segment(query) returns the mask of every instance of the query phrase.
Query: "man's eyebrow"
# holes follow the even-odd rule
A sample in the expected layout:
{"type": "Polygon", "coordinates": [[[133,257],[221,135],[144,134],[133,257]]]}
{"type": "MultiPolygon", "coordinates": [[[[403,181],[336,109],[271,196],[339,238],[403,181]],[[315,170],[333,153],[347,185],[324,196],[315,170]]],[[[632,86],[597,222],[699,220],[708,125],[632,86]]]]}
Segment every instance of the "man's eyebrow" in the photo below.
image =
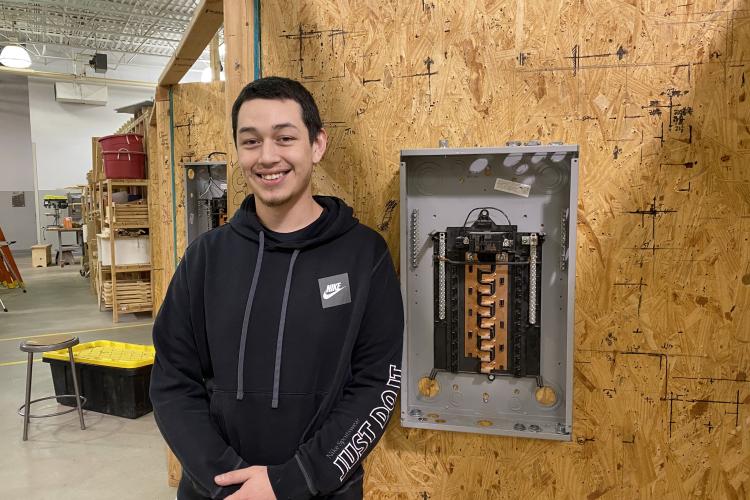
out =
{"type": "Polygon", "coordinates": [[[294,124],[288,122],[286,123],[277,124],[272,127],[274,131],[275,130],[276,130],[289,127],[297,129],[299,128],[294,125],[294,124]]]}
{"type": "MultiPolygon", "coordinates": [[[[272,127],[273,130],[277,130],[289,127],[299,130],[297,126],[291,123],[287,122],[283,123],[277,124],[272,127]]],[[[250,126],[241,127],[238,131],[238,134],[247,133],[256,133],[259,131],[254,127],[250,126]]]]}

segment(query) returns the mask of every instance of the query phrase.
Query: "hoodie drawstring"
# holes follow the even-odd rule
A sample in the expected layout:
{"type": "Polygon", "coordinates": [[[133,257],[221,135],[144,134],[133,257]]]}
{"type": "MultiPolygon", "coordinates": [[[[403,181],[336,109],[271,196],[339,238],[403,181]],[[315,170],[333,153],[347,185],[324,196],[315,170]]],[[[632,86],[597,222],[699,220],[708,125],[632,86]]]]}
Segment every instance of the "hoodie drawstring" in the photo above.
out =
{"type": "MultiPolygon", "coordinates": [[[[237,372],[237,387],[236,400],[242,400],[244,396],[244,363],[248,326],[261,268],[264,249],[264,233],[259,231],[259,245],[258,254],[244,314],[242,330],[240,342],[237,372]]],[[[272,408],[278,408],[283,340],[288,302],[294,266],[300,250],[295,248],[290,261],[284,292],[277,336],[273,385],[272,408]]]]}
{"type": "Polygon", "coordinates": [[[237,389],[236,400],[242,400],[244,396],[244,364],[245,350],[249,320],[254,298],[256,292],[258,280],[262,264],[262,260],[264,249],[264,234],[261,230],[259,233],[259,248],[249,294],[247,301],[243,320],[243,324],[240,342],[237,375],[237,389]]]}
{"type": "Polygon", "coordinates": [[[282,355],[283,340],[288,300],[294,265],[299,253],[299,249],[295,249],[292,255],[289,266],[285,287],[279,323],[279,327],[277,335],[277,341],[275,357],[275,364],[273,384],[273,391],[271,407],[278,408],[281,363],[282,355]]]}

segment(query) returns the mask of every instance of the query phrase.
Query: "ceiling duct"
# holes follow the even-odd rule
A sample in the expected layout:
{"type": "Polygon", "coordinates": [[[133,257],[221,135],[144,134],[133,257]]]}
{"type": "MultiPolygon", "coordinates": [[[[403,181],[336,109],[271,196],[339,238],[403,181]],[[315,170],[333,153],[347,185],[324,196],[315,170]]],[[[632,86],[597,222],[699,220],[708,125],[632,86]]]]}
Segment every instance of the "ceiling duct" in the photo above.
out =
{"type": "Polygon", "coordinates": [[[59,102],[98,105],[103,106],[107,104],[108,93],[108,89],[106,85],[98,85],[74,82],[55,82],[55,99],[59,102]]]}

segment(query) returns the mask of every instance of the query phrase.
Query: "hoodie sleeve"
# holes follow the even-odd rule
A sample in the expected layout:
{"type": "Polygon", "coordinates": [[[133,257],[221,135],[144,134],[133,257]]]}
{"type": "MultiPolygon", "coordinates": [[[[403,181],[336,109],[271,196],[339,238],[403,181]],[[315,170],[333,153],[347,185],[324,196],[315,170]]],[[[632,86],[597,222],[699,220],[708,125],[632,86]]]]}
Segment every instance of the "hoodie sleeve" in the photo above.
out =
{"type": "Polygon", "coordinates": [[[156,354],[151,376],[150,395],[158,428],[199,492],[211,498],[224,498],[239,487],[220,487],[213,482],[215,475],[248,466],[224,440],[210,417],[209,399],[201,367],[205,363],[201,362],[196,340],[202,332],[202,324],[194,324],[193,310],[203,310],[199,300],[191,299],[188,283],[187,259],[183,259],[177,268],[153,327],[153,338],[156,354]]]}
{"type": "Polygon", "coordinates": [[[400,374],[404,321],[400,286],[387,247],[372,270],[371,282],[367,304],[351,359],[351,375],[343,390],[343,396],[314,435],[300,446],[292,459],[281,465],[269,466],[268,471],[270,481],[278,500],[307,500],[314,495],[331,493],[341,487],[374,447],[382,435],[395,405],[400,385],[400,374]]]}

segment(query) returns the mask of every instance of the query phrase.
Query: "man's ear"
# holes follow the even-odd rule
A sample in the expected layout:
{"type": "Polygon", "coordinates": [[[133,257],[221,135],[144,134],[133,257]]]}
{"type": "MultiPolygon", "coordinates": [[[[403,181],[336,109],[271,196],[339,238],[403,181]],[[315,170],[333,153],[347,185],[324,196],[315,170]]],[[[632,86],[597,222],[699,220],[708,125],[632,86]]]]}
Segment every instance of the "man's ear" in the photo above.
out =
{"type": "Polygon", "coordinates": [[[327,133],[325,129],[321,129],[312,144],[312,156],[313,164],[318,164],[323,157],[327,147],[327,133]]]}

